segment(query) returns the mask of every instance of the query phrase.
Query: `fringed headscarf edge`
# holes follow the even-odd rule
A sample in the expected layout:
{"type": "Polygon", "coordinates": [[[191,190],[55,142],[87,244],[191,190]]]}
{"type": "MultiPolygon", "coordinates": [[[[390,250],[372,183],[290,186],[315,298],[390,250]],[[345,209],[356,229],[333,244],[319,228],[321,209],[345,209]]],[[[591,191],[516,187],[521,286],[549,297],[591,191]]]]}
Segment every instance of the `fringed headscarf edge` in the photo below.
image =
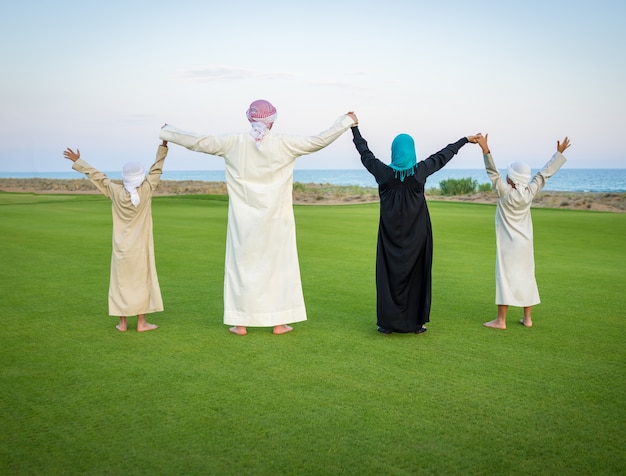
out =
{"type": "Polygon", "coordinates": [[[409,168],[403,169],[399,169],[393,166],[389,166],[394,170],[394,176],[396,179],[399,177],[401,182],[404,182],[405,178],[409,176],[413,176],[415,173],[415,169],[417,168],[417,164],[409,168]]]}

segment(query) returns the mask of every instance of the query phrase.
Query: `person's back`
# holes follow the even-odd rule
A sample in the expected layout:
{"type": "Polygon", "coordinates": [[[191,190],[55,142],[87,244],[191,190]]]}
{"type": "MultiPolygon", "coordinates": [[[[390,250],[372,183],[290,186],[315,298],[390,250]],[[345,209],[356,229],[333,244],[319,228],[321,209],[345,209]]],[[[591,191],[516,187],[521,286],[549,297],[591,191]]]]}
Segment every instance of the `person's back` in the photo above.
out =
{"type": "Polygon", "coordinates": [[[488,134],[477,141],[482,149],[486,170],[498,199],[495,216],[496,238],[496,301],[498,312],[496,319],[484,323],[484,326],[499,329],[505,329],[507,312],[510,305],[523,307],[524,315],[520,322],[527,327],[532,327],[532,307],[540,302],[535,272],[533,226],[530,209],[535,196],[545,185],[548,179],[559,170],[566,160],[562,153],[570,145],[567,136],[562,143],[557,140],[557,151],[546,165],[531,179],[531,169],[526,163],[514,162],[508,165],[506,179],[502,178],[496,166],[487,143],[488,134]]]}
{"type": "Polygon", "coordinates": [[[274,327],[274,334],[282,334],[292,330],[288,323],[300,322],[307,319],[301,283],[292,202],[293,186],[293,168],[297,157],[317,151],[333,142],[357,120],[352,112],[342,116],[328,129],[314,136],[293,136],[276,134],[271,130],[277,116],[276,109],[267,100],[253,101],[245,115],[253,128],[247,133],[219,135],[201,135],[182,131],[168,125],[163,127],[159,137],[195,151],[224,158],[226,181],[229,197],[224,290],[224,323],[231,326],[229,330],[238,335],[245,335],[248,327],[274,327]]]}
{"type": "Polygon", "coordinates": [[[123,184],[118,184],[80,158],[80,150],[75,153],[68,148],[63,155],[74,162],[73,169],[86,175],[99,190],[111,200],[113,226],[109,294],[109,314],[121,318],[117,329],[124,332],[127,328],[127,317],[137,315],[138,321],[137,330],[141,332],[156,329],[157,325],[146,323],[145,314],[162,311],[163,305],[155,263],[152,214],[152,193],[159,183],[162,172],[162,166],[167,154],[167,145],[164,141],[158,148],[156,159],[147,175],[140,163],[128,163],[123,167],[123,184]]]}
{"type": "Polygon", "coordinates": [[[447,164],[464,144],[476,141],[477,136],[464,137],[418,163],[413,138],[406,134],[400,134],[394,139],[391,149],[391,161],[388,165],[377,159],[355,125],[352,129],[354,144],[361,157],[361,162],[374,177],[379,185],[380,209],[376,256],[376,307],[378,331],[386,335],[394,332],[423,334],[426,330],[425,323],[430,320],[433,245],[431,221],[424,194],[424,186],[428,177],[447,164]]]}

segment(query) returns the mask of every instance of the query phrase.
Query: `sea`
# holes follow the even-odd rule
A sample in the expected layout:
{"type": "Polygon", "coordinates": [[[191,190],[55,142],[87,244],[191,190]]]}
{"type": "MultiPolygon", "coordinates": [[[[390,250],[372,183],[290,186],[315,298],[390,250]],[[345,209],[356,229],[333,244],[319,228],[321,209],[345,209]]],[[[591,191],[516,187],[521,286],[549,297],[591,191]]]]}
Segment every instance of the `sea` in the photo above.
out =
{"type": "MultiPolygon", "coordinates": [[[[564,168],[548,180],[544,190],[549,191],[590,192],[626,192],[626,169],[570,169],[564,168]]],[[[296,170],[294,172],[294,182],[339,185],[343,186],[376,187],[376,182],[366,169],[296,170]]],[[[474,179],[478,185],[490,182],[484,169],[452,169],[444,168],[429,177],[426,184],[426,189],[435,189],[440,188],[440,182],[450,179],[474,179]]],[[[187,171],[165,170],[161,180],[221,182],[225,181],[224,170],[193,170],[187,171]]],[[[0,172],[0,178],[35,178],[58,179],[76,179],[84,176],[74,171],[67,172],[0,172]]],[[[111,179],[121,179],[121,172],[106,172],[111,179]]],[[[501,170],[502,175],[506,175],[506,170],[501,170]]]]}

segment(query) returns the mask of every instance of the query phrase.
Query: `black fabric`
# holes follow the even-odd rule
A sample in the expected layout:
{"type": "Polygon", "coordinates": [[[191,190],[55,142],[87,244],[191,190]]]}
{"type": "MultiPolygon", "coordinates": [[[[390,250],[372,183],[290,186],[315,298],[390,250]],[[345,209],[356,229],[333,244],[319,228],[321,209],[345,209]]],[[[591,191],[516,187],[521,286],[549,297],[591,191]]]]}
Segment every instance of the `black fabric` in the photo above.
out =
{"type": "Polygon", "coordinates": [[[393,169],[376,158],[369,149],[366,141],[361,135],[358,127],[352,128],[354,144],[361,156],[362,163],[375,178],[379,186],[380,212],[376,260],[377,326],[395,332],[417,332],[429,319],[431,304],[433,243],[431,221],[424,194],[427,177],[446,165],[464,144],[468,142],[467,138],[463,138],[427,158],[417,163],[414,175],[406,177],[403,182],[396,177],[393,169]]]}

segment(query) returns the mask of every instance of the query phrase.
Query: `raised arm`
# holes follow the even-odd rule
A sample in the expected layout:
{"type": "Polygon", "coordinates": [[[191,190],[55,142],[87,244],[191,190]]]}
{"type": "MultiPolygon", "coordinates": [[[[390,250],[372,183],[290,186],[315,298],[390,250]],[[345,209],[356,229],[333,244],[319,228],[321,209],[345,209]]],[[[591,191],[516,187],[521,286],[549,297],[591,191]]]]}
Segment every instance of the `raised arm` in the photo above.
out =
{"type": "Polygon", "coordinates": [[[163,170],[163,164],[168,152],[167,141],[163,140],[159,146],[157,152],[155,161],[152,165],[146,177],[146,179],[151,186],[152,190],[156,189],[160,180],[163,170]]]}
{"type": "Polygon", "coordinates": [[[192,132],[181,130],[166,123],[162,128],[160,132],[159,138],[165,141],[180,145],[192,151],[201,152],[213,155],[221,156],[225,155],[236,139],[237,135],[227,135],[223,136],[209,135],[203,135],[192,132]]]}
{"type": "Polygon", "coordinates": [[[387,175],[391,173],[389,167],[375,157],[374,153],[369,149],[367,141],[362,136],[358,127],[358,123],[353,125],[351,129],[353,136],[353,142],[360,156],[362,163],[365,167],[374,177],[378,183],[382,183],[385,179],[387,175]]]}
{"type": "Polygon", "coordinates": [[[499,196],[506,192],[507,187],[505,182],[502,180],[501,175],[496,166],[492,156],[491,157],[490,149],[488,145],[488,133],[483,136],[479,137],[477,141],[481,148],[483,153],[484,163],[486,172],[493,186],[495,192],[499,196]]]}
{"type": "Polygon", "coordinates": [[[422,169],[420,173],[423,177],[427,177],[431,175],[442,168],[457,154],[461,147],[470,142],[470,138],[475,141],[477,136],[467,136],[458,140],[457,142],[449,144],[439,151],[420,162],[422,169]]]}
{"type": "Polygon", "coordinates": [[[348,112],[338,118],[332,126],[316,135],[303,137],[291,136],[285,136],[284,140],[284,144],[287,150],[295,157],[315,152],[320,150],[329,145],[333,142],[351,127],[358,123],[356,115],[352,112],[348,112]]]}
{"type": "Polygon", "coordinates": [[[63,152],[63,156],[73,162],[72,168],[78,172],[84,173],[93,184],[104,194],[111,199],[111,192],[109,188],[111,181],[104,173],[99,171],[80,158],[80,152],[79,148],[75,153],[71,148],[68,148],[63,152]]]}
{"type": "Polygon", "coordinates": [[[557,141],[557,150],[548,162],[532,179],[529,185],[529,187],[533,195],[543,189],[548,179],[554,175],[565,163],[567,159],[565,157],[562,153],[570,146],[570,142],[567,136],[563,141],[564,142],[557,141]]]}

